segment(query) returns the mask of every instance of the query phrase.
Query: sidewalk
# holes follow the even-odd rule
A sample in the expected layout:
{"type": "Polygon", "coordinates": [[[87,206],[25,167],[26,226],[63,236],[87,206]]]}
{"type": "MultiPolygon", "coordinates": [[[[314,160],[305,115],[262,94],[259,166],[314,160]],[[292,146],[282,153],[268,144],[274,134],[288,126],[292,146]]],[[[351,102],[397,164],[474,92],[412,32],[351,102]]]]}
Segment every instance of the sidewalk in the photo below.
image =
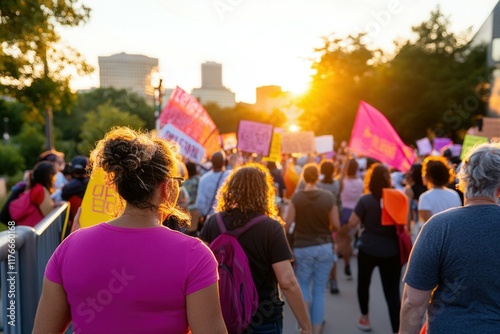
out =
{"type": "MultiPolygon", "coordinates": [[[[345,277],[343,269],[344,265],[343,259],[339,259],[337,266],[337,277],[340,293],[336,295],[330,294],[329,289],[325,287],[325,300],[326,304],[325,317],[326,323],[324,329],[323,334],[357,334],[366,333],[355,327],[360,314],[358,305],[356,289],[357,289],[357,258],[354,257],[350,260],[353,277],[352,281],[348,281],[345,277]]],[[[372,329],[369,333],[376,334],[388,334],[392,333],[387,306],[384,297],[378,269],[375,269],[372,275],[372,279],[370,289],[369,315],[372,329]]],[[[297,333],[296,328],[296,321],[289,307],[285,303],[285,314],[283,334],[292,334],[297,333]]],[[[403,266],[401,276],[402,278],[405,268],[403,266]]]]}

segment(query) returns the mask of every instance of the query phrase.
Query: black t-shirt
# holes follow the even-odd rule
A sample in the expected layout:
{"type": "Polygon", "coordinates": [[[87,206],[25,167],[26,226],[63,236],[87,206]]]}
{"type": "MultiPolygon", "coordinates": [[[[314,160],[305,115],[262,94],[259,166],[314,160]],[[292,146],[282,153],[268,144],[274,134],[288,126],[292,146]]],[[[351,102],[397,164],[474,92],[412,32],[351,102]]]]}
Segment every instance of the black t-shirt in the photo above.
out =
{"type": "Polygon", "coordinates": [[[391,257],[399,254],[398,240],[395,226],[381,226],[381,220],[382,210],[380,204],[380,200],[377,200],[372,194],[368,194],[361,197],[354,210],[356,214],[360,219],[364,229],[360,237],[359,249],[368,254],[377,257],[391,257]]]}
{"type": "MultiPolygon", "coordinates": [[[[277,221],[271,218],[269,218],[258,223],[249,230],[239,237],[239,242],[248,258],[253,280],[259,295],[259,307],[254,319],[255,324],[261,322],[266,323],[273,322],[283,318],[283,303],[279,293],[277,279],[272,268],[272,264],[292,259],[292,253],[289,247],[285,234],[283,226],[277,221]]],[[[210,244],[220,233],[217,225],[216,216],[212,215],[205,223],[200,235],[200,239],[210,244]]],[[[228,230],[235,229],[230,224],[233,219],[237,221],[243,216],[241,210],[235,209],[230,212],[222,212],[223,219],[228,230]]],[[[260,213],[249,213],[248,220],[256,217],[260,213]]]]}

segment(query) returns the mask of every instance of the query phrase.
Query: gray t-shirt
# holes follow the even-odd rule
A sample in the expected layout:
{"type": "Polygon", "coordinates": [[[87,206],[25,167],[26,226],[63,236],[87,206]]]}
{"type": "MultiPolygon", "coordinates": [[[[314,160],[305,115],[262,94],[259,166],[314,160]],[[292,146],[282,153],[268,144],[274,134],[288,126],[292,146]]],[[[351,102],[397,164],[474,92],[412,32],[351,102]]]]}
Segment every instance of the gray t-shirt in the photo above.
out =
{"type": "Polygon", "coordinates": [[[376,257],[388,257],[397,256],[399,253],[398,241],[395,226],[381,226],[381,212],[380,200],[377,200],[372,194],[368,194],[361,197],[356,205],[354,211],[361,221],[363,229],[360,239],[359,248],[363,252],[376,257]]]}
{"type": "Polygon", "coordinates": [[[436,288],[427,312],[428,320],[428,333],[500,333],[500,244],[499,240],[500,230],[500,205],[478,205],[447,210],[432,217],[423,227],[414,245],[403,282],[416,289],[427,291],[436,288]]]}

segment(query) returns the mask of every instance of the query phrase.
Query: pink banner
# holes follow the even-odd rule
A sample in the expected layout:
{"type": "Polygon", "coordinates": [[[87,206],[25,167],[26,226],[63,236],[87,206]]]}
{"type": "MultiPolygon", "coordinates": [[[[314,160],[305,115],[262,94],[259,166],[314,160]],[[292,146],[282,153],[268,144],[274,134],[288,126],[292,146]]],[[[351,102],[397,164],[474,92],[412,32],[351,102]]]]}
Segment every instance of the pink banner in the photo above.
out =
{"type": "Polygon", "coordinates": [[[364,101],[361,101],[351,135],[350,141],[349,145],[352,151],[378,160],[404,172],[408,171],[416,158],[412,149],[404,144],[397,133],[389,122],[382,113],[364,101]]]}
{"type": "Polygon", "coordinates": [[[265,156],[269,155],[273,132],[273,126],[269,124],[243,120],[241,120],[239,124],[238,131],[237,146],[239,150],[243,152],[256,153],[265,156]]]}
{"type": "Polygon", "coordinates": [[[220,136],[215,124],[208,113],[197,99],[184,91],[180,87],[176,87],[172,93],[166,105],[160,115],[160,127],[171,124],[184,133],[205,147],[209,155],[220,149],[220,136]]]}

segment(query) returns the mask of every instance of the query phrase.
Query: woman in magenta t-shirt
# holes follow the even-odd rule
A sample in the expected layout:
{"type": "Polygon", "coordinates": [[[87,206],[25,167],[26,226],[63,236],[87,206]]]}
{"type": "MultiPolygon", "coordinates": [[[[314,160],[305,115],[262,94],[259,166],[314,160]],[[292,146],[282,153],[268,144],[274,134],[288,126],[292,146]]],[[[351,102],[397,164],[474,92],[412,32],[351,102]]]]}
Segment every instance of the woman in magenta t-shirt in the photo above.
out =
{"type": "Polygon", "coordinates": [[[71,322],[76,333],[226,333],[220,307],[217,286],[217,263],[210,250],[199,240],[160,225],[167,215],[174,216],[180,221],[187,221],[190,217],[175,208],[181,182],[175,150],[163,139],[150,137],[122,126],[111,131],[98,144],[91,156],[95,157],[92,168],[102,168],[107,174],[108,180],[117,190],[124,204],[123,213],[116,219],[74,232],[58,247],[47,265],[41,299],[35,320],[34,333],[47,333],[64,332],[71,322]]]}

